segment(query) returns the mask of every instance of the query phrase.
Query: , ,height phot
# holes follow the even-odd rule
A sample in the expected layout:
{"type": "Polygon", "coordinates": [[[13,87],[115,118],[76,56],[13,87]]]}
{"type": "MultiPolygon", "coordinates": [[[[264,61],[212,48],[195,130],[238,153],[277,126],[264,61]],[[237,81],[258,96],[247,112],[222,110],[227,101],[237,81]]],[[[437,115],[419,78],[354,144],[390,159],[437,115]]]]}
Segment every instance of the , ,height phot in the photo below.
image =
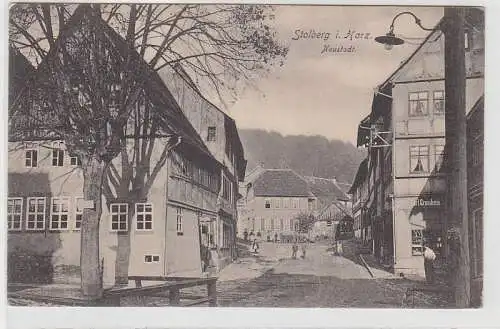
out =
{"type": "Polygon", "coordinates": [[[482,306],[483,239],[484,8],[231,4],[163,4],[37,3],[12,3],[9,14],[8,197],[7,201],[8,259],[8,302],[14,306],[156,306],[382,308],[469,308],[482,306]]]}

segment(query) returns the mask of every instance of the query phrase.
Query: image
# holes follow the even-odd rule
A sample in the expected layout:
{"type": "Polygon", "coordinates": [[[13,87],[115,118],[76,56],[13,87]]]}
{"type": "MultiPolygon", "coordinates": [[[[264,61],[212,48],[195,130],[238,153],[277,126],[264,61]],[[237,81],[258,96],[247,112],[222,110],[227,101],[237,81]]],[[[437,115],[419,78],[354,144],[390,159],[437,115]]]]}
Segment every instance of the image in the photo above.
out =
{"type": "Polygon", "coordinates": [[[9,4],[8,81],[7,295],[9,306],[194,307],[458,309],[483,307],[483,184],[485,32],[484,7],[301,5],[190,3],[27,3],[9,4]]]}

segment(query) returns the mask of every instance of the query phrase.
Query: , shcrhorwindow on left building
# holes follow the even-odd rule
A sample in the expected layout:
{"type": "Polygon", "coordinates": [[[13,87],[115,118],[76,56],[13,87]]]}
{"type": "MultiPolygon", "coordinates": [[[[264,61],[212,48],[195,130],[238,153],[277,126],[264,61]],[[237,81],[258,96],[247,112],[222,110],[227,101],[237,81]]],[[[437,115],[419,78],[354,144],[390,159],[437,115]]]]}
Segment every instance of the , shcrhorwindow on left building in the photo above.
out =
{"type": "Polygon", "coordinates": [[[27,213],[26,230],[44,230],[45,228],[46,199],[45,197],[27,197],[27,213]]]}
{"type": "Polygon", "coordinates": [[[64,164],[64,149],[63,147],[64,143],[60,141],[57,141],[52,143],[52,164],[53,166],[62,167],[64,164]]]}
{"type": "Polygon", "coordinates": [[[176,231],[178,236],[179,236],[183,235],[183,209],[178,207],[176,211],[176,231]]]}
{"type": "Polygon", "coordinates": [[[21,230],[22,220],[22,218],[23,198],[19,198],[13,197],[12,198],[8,198],[7,219],[8,225],[8,230],[11,230],[16,231],[21,230]]]}
{"type": "Polygon", "coordinates": [[[76,230],[80,230],[81,228],[82,219],[83,215],[83,209],[81,206],[81,202],[85,199],[83,198],[76,198],[75,207],[75,218],[74,229],[76,230]]]}
{"type": "Polygon", "coordinates": [[[38,166],[38,152],[36,149],[30,148],[25,150],[25,166],[29,168],[34,168],[38,166]]]}
{"type": "Polygon", "coordinates": [[[136,229],[140,231],[145,231],[152,230],[153,228],[153,208],[151,203],[137,203],[136,206],[136,229]]]}
{"type": "Polygon", "coordinates": [[[216,141],[216,127],[214,126],[209,126],[208,128],[207,137],[207,141],[216,141]]]}
{"type": "Polygon", "coordinates": [[[128,204],[124,203],[112,203],[110,205],[111,227],[111,231],[122,232],[128,230],[128,204]]]}
{"type": "Polygon", "coordinates": [[[51,201],[51,211],[50,230],[64,230],[68,229],[69,211],[70,201],[68,197],[53,197],[51,201]]]}
{"type": "Polygon", "coordinates": [[[70,165],[75,166],[81,166],[82,164],[82,163],[79,157],[75,155],[71,155],[70,158],[70,165]]]}

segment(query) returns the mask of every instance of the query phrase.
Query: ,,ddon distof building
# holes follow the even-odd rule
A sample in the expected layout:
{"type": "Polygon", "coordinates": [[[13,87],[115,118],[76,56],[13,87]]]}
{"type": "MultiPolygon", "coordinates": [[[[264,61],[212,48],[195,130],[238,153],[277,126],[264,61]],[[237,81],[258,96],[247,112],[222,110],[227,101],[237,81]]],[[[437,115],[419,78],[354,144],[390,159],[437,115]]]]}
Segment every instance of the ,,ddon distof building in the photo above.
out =
{"type": "MultiPolygon", "coordinates": [[[[438,255],[438,262],[446,256],[445,244],[446,232],[445,222],[446,174],[442,167],[444,159],[445,129],[444,34],[437,28],[417,48],[376,90],[370,112],[358,125],[358,145],[367,147],[367,157],[360,165],[355,179],[349,192],[352,196],[355,236],[368,247],[380,262],[397,274],[424,277],[423,242],[428,242],[438,255]]],[[[482,101],[484,93],[484,13],[477,9],[467,10],[465,31],[466,63],[466,110],[468,114],[468,144],[473,144],[469,149],[469,165],[470,220],[475,222],[471,227],[471,249],[475,276],[480,275],[482,263],[482,171],[480,158],[482,154],[482,101]]]]}

